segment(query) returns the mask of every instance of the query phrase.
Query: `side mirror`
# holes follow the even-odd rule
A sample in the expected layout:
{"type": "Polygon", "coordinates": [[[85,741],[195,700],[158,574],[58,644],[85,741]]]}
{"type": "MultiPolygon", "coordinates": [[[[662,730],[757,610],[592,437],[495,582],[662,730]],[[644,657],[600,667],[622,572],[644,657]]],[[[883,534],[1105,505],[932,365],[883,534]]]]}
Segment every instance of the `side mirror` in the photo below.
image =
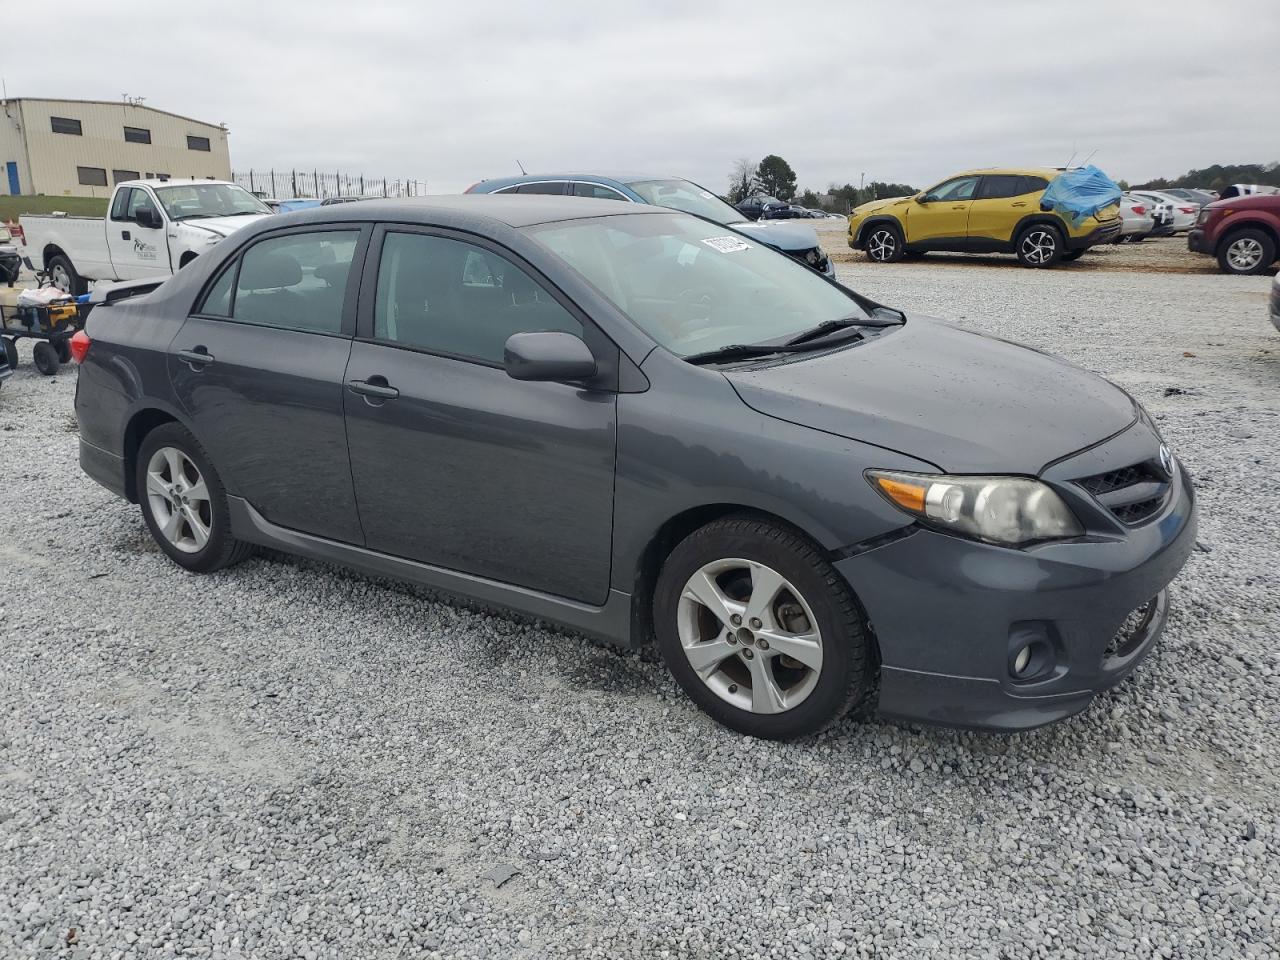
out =
{"type": "Polygon", "coordinates": [[[139,208],[135,215],[135,222],[140,227],[150,229],[160,229],[163,225],[163,221],[158,211],[149,207],[139,208]]]}
{"type": "Polygon", "coordinates": [[[509,377],[523,381],[573,381],[589,379],[597,373],[597,363],[589,348],[580,338],[567,332],[544,331],[517,333],[508,338],[504,347],[504,366],[509,377]]]}
{"type": "Polygon", "coordinates": [[[932,201],[934,198],[927,194],[922,194],[915,197],[915,202],[922,204],[926,204],[932,201]]]}

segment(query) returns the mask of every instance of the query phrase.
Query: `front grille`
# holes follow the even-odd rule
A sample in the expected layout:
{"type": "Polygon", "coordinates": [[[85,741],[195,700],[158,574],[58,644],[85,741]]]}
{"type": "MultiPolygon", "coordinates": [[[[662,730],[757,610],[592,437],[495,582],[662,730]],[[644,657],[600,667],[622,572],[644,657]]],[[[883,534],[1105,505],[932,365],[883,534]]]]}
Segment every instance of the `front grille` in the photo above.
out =
{"type": "Polygon", "coordinates": [[[1104,650],[1102,660],[1104,665],[1109,661],[1126,657],[1136,649],[1145,637],[1147,629],[1158,609],[1158,597],[1153,597],[1129,613],[1104,650]]]}
{"type": "Polygon", "coordinates": [[[1169,479],[1151,462],[1141,462],[1077,480],[1076,484],[1094,497],[1122,523],[1132,525],[1141,523],[1158,513],[1166,501],[1170,487],[1169,479]]]}

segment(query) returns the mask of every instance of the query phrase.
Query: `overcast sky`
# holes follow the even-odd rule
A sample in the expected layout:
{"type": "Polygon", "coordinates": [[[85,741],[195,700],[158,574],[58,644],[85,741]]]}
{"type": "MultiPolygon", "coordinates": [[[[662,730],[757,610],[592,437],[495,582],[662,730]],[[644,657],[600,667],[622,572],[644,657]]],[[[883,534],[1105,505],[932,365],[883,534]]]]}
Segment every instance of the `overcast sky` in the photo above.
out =
{"type": "Polygon", "coordinates": [[[756,2],[700,0],[490,2],[270,0],[161,5],[60,0],[51,23],[11,37],[0,65],[10,95],[116,100],[124,93],[147,97],[145,104],[229,126],[233,168],[300,167],[427,180],[430,192],[456,192],[478,179],[530,170],[635,170],[689,177],[723,193],[734,159],[779,153],[796,169],[801,188],[872,179],[927,185],[958,169],[987,165],[1058,164],[1088,156],[1115,178],[1135,182],[1211,164],[1280,161],[1280,0],[1061,0],[756,2]]]}

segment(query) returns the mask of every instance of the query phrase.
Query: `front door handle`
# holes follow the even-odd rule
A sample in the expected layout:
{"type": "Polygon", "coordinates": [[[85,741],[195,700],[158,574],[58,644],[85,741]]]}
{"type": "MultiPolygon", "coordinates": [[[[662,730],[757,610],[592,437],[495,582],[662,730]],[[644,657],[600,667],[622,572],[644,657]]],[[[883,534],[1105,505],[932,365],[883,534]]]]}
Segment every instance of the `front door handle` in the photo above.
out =
{"type": "Polygon", "coordinates": [[[1010,205],[1013,207],[1024,207],[1027,205],[1025,201],[1018,201],[1020,202],[1015,202],[1010,205]]]}
{"type": "Polygon", "coordinates": [[[123,240],[130,240],[131,236],[130,232],[126,230],[122,230],[121,235],[123,240]]]}
{"type": "Polygon", "coordinates": [[[182,350],[177,353],[178,358],[189,365],[192,370],[198,370],[214,362],[214,356],[209,353],[205,347],[198,346],[191,350],[182,350]]]}
{"type": "Polygon", "coordinates": [[[385,378],[380,376],[375,376],[365,380],[355,380],[349,381],[348,387],[352,392],[368,398],[379,400],[396,399],[399,395],[399,390],[389,385],[385,378]]]}

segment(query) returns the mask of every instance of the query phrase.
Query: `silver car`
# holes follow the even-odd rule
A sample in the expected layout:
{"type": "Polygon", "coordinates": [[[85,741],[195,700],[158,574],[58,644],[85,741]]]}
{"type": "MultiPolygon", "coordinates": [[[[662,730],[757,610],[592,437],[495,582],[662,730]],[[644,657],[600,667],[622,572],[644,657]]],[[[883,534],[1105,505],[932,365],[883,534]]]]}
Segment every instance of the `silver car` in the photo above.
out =
{"type": "Polygon", "coordinates": [[[1118,243],[1126,241],[1135,242],[1141,241],[1151,234],[1155,227],[1155,220],[1149,202],[1137,197],[1126,194],[1121,197],[1120,212],[1122,223],[1121,234],[1114,242],[1118,243]]]}
{"type": "Polygon", "coordinates": [[[1172,233],[1188,232],[1195,224],[1200,210],[1200,204],[1169,194],[1153,191],[1141,191],[1135,190],[1130,193],[1135,197],[1163,205],[1168,205],[1172,214],[1172,233]]]}

